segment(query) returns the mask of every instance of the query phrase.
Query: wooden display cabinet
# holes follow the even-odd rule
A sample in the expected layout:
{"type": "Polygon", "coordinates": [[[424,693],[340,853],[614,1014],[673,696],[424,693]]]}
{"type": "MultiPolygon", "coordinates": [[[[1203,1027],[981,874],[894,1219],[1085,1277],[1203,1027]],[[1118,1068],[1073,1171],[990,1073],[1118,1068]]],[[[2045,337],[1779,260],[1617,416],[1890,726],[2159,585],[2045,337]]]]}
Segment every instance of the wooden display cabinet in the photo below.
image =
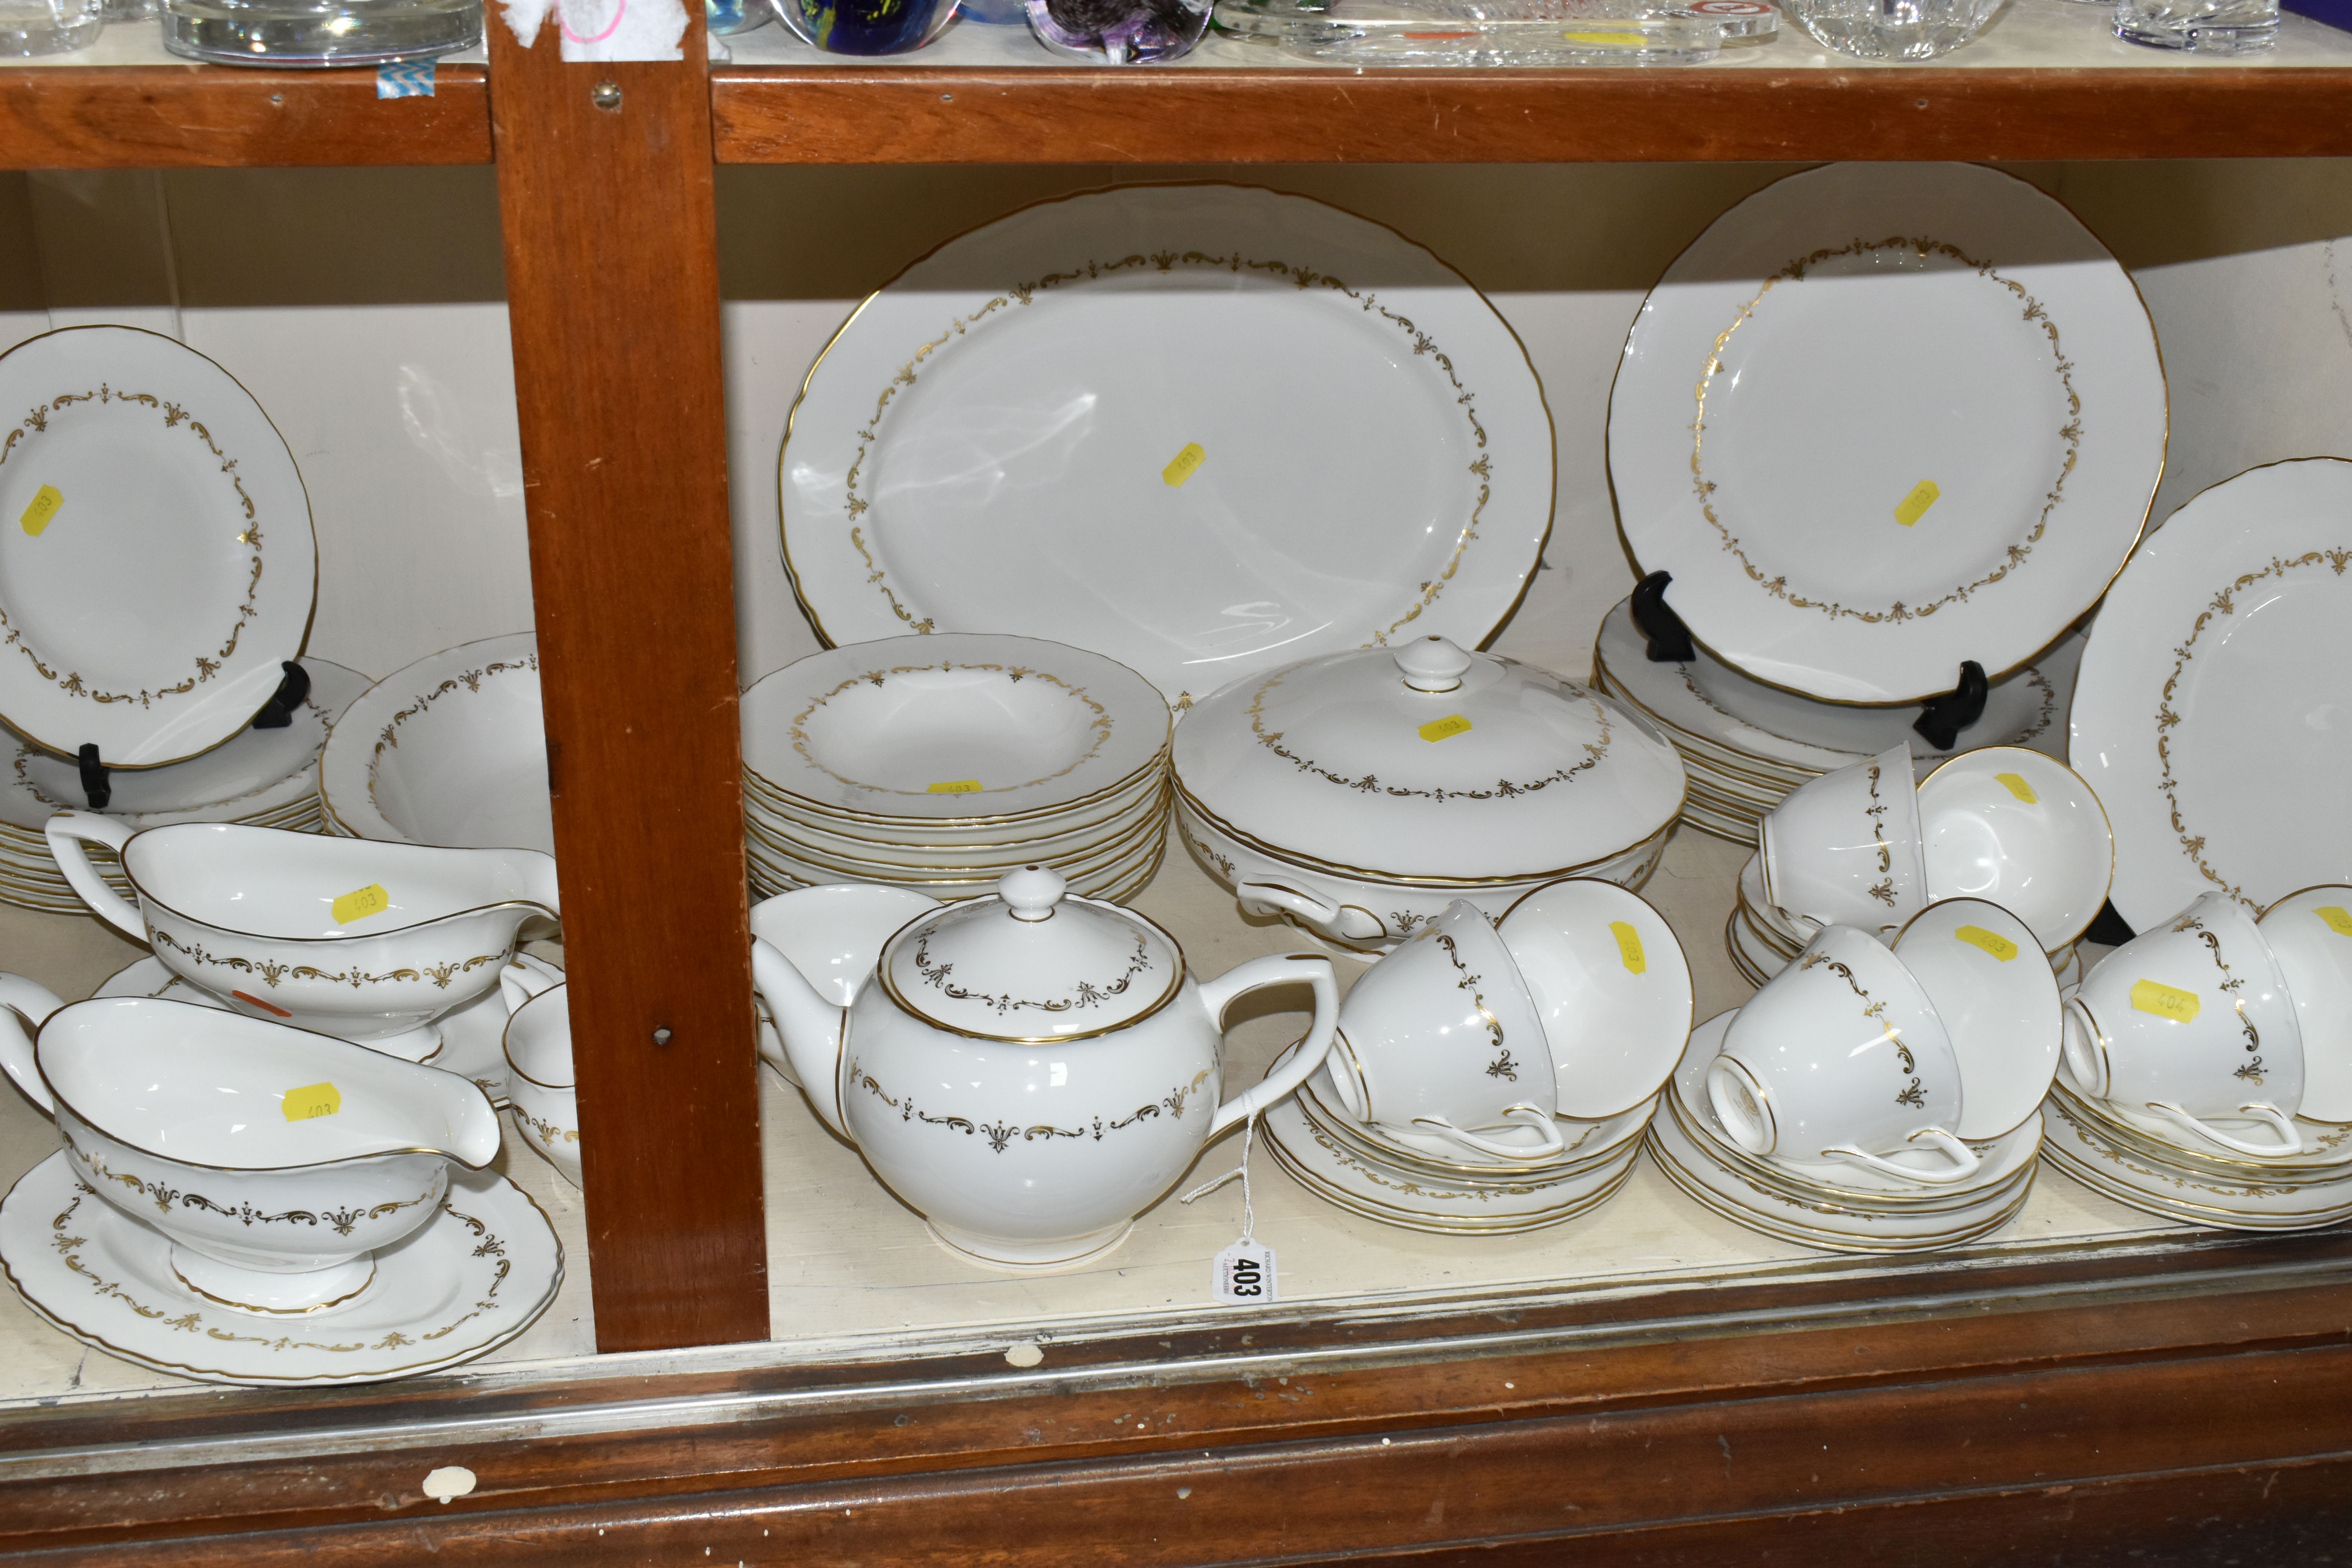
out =
{"type": "Polygon", "coordinates": [[[0,166],[48,168],[497,163],[583,1113],[596,1335],[621,1371],[455,1375],[356,1390],[190,1393],[0,1415],[0,1547],[72,1563],[1225,1563],[1370,1556],[1471,1563],[1906,1562],[2274,1562],[2343,1542],[2352,1510],[2352,1237],[2196,1237],[2163,1247],[2055,1247],[1986,1261],[1795,1268],[1736,1284],[1349,1315],[1327,1308],[1059,1342],[1025,1371],[991,1346],[810,1366],[766,1354],[769,1310],[748,969],[713,163],[1314,163],[1900,158],[2028,159],[2352,154],[2352,39],[2296,25],[2292,48],[2255,65],[2166,58],[2094,44],[2027,64],[1986,44],[1928,68],[1875,68],[1793,51],[1696,69],[1570,72],[1181,67],[1131,70],[908,62],[569,65],[491,26],[491,68],[443,66],[435,98],[377,100],[372,72],[250,72],[172,64],[0,68],[0,166]],[[427,1468],[463,1463],[499,1484],[446,1504],[417,1491],[427,1468]]]}

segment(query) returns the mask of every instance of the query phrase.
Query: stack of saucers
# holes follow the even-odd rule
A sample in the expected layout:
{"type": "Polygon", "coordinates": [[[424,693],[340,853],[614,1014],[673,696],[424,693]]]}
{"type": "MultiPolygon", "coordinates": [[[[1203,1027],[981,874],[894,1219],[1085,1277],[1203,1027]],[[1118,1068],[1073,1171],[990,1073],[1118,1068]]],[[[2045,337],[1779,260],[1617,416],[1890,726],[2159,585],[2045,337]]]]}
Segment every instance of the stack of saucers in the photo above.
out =
{"type": "MultiPolygon", "coordinates": [[[[1652,663],[1628,599],[1616,605],[1602,622],[1594,654],[1594,685],[1651,720],[1682,754],[1689,781],[1682,818],[1702,831],[1746,844],[1754,842],[1758,823],[1789,791],[1822,773],[1859,763],[1907,742],[1915,758],[1931,761],[1948,755],[1911,729],[1920,711],[1916,705],[1874,708],[1822,701],[1756,681],[1699,648],[1691,661],[1652,663]]],[[[2080,634],[2069,637],[2036,663],[1994,684],[1981,717],[1960,734],[1954,749],[2019,744],[2063,756],[2068,705],[2084,640],[2080,634]]]]}
{"type": "Polygon", "coordinates": [[[755,682],[742,696],[747,846],[754,890],[766,897],[803,887],[860,882],[896,886],[947,901],[989,894],[1004,873],[1033,863],[1053,867],[1078,895],[1122,902],[1140,890],[1159,868],[1169,809],[1171,712],[1157,689],[1127,667],[1097,654],[1039,639],[985,634],[940,634],[851,645],[810,657],[755,682]]]}
{"type": "Polygon", "coordinates": [[[2196,1225],[2239,1230],[2304,1229],[2352,1218],[2352,1125],[2294,1120],[2305,1148],[2295,1156],[2257,1158],[2187,1146],[2178,1129],[2159,1117],[2078,1093],[2060,1079],[2044,1109],[2045,1154],[2053,1166],[2095,1191],[2141,1210],[2196,1225]]]}
{"type": "MultiPolygon", "coordinates": [[[[1686,1194],[1714,1214],[1767,1236],[1823,1250],[1859,1253],[1905,1252],[1946,1247],[1979,1238],[2004,1226],[2022,1207],[2032,1185],[2042,1140],[2041,1123],[2030,1116],[2020,1127],[1978,1147],[1977,1172],[1961,1183],[1934,1185],[1855,1163],[1792,1160],[1750,1154],[1725,1130],[1710,1100],[1706,1078],[1734,1014],[1725,1014],[1700,1026],[1649,1130],[1649,1145],[1661,1168],[1686,1194]]],[[[1931,1156],[1904,1152],[1891,1157],[1898,1163],[1932,1166],[1931,1156]]]]}
{"type": "MultiPolygon", "coordinates": [[[[316,764],[331,724],[369,684],[368,678],[320,658],[301,660],[311,682],[309,694],[283,728],[247,729],[211,751],[182,762],[147,769],[110,771],[105,813],[139,830],[184,822],[229,822],[305,832],[322,831],[316,764]]],[[[59,812],[89,808],[77,763],[13,738],[0,773],[0,902],[46,912],[85,914],[87,906],[64,879],[43,831],[48,819],[59,812]]],[[[91,859],[117,891],[129,892],[114,858],[93,847],[91,859]]]]}
{"type": "MultiPolygon", "coordinates": [[[[1739,873],[1737,901],[1727,923],[1727,946],[1735,968],[1750,984],[1759,987],[1797,957],[1817,925],[1793,920],[1772,905],[1765,891],[1761,854],[1750,856],[1739,873]]],[[[2083,973],[2078,950],[2072,942],[2049,956],[2059,984],[2063,987],[2078,983],[2083,973]]]]}
{"type": "MultiPolygon", "coordinates": [[[[1267,1147],[1287,1173],[1311,1193],[1351,1213],[1397,1226],[1437,1234],[1507,1234],[1535,1230],[1570,1220],[1606,1201],[1626,1180],[1640,1149],[1642,1134],[1658,1103],[1656,1097],[1607,1121],[1562,1123],[1567,1147],[1556,1156],[1537,1163],[1481,1154],[1439,1136],[1420,1136],[1367,1125],[1339,1107],[1328,1077],[1318,1072],[1299,1092],[1278,1102],[1265,1113],[1267,1147]]],[[[1496,1141],[1537,1142],[1534,1131],[1513,1130],[1492,1134],[1496,1141]]]]}

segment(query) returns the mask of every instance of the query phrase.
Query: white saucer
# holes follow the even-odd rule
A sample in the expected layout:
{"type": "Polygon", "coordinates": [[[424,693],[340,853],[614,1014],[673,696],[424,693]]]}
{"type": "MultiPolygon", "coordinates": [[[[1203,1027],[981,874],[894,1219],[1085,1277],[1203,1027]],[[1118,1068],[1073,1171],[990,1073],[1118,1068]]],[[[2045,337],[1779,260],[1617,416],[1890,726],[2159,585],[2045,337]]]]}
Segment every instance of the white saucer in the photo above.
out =
{"type": "Polygon", "coordinates": [[[552,1301],[562,1279],[562,1250],[548,1220],[526,1194],[495,1172],[455,1172],[440,1214],[398,1244],[379,1253],[373,1279],[347,1306],[299,1318],[260,1317],[197,1297],[177,1280],[163,1234],[115,1208],[77,1180],[61,1150],[24,1176],[0,1204],[0,1268],[33,1310],[83,1343],[137,1364],[204,1382],[266,1385],[329,1385],[415,1375],[479,1357],[521,1334],[552,1301]]]}

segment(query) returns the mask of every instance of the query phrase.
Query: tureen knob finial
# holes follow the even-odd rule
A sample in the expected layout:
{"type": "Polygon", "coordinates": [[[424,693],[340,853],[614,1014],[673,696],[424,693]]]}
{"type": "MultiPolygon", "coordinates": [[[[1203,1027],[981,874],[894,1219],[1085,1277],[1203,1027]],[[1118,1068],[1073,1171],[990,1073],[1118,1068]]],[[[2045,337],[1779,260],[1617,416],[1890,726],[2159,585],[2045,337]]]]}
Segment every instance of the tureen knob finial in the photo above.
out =
{"type": "Polygon", "coordinates": [[[1016,920],[1037,922],[1050,918],[1067,887],[1066,879],[1055,870],[1040,865],[1031,865],[1007,874],[999,880],[998,895],[1016,920]]]}
{"type": "Polygon", "coordinates": [[[1470,655],[1443,636],[1432,635],[1408,642],[1396,649],[1392,655],[1409,687],[1421,691],[1444,692],[1455,689],[1473,661],[1470,655]]]}

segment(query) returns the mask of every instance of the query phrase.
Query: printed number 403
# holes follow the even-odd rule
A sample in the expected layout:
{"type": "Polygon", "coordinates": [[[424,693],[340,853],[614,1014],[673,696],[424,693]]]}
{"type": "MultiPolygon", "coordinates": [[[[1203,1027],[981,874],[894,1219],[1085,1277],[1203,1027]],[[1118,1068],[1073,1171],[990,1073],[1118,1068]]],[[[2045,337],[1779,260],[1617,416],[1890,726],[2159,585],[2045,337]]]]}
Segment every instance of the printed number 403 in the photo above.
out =
{"type": "Polygon", "coordinates": [[[1255,1260],[1245,1257],[1234,1259],[1230,1271],[1230,1288],[1235,1296],[1255,1297],[1263,1294],[1263,1275],[1255,1260]]]}

